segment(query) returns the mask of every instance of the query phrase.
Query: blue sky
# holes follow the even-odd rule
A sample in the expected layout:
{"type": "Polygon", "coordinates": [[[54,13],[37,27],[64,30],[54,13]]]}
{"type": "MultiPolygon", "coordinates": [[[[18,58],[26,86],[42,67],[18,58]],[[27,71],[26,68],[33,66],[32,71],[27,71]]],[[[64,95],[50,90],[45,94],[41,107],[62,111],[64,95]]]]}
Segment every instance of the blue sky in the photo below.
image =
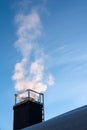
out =
{"type": "MultiPolygon", "coordinates": [[[[28,61],[26,66],[24,69],[29,69],[30,71],[29,73],[26,71],[28,78],[24,78],[25,87],[27,83],[31,84],[27,80],[33,77],[36,81],[36,76],[42,81],[42,85],[45,91],[46,87],[48,89],[44,92],[45,96],[45,118],[48,119],[73,109],[87,104],[87,78],[86,80],[87,74],[87,1],[85,0],[26,0],[17,0],[14,2],[11,0],[6,1],[4,0],[0,0],[0,29],[1,33],[0,40],[0,72],[1,76],[0,77],[0,95],[1,99],[0,104],[1,102],[0,113],[0,126],[1,130],[12,130],[13,126],[13,112],[14,98],[14,94],[19,88],[17,83],[19,83],[19,77],[15,78],[16,71],[15,66],[18,62],[23,65],[25,58],[28,61]],[[29,41],[29,50],[23,50],[23,46],[25,46],[25,42],[26,38],[28,42],[26,44],[27,46],[29,41]],[[27,29],[28,25],[28,22],[30,22],[30,30],[27,29]],[[19,40],[20,38],[22,46],[20,47],[19,40]],[[33,27],[31,26],[32,24],[31,19],[33,19],[33,27]],[[36,71],[39,66],[40,70],[36,71]],[[22,27],[24,31],[20,31],[22,27]],[[34,74],[33,70],[36,72],[38,72],[34,74]],[[29,51],[32,54],[28,54],[29,51]],[[40,72],[40,75],[37,74],[40,72]],[[36,66],[33,65],[38,65],[36,66]]],[[[23,67],[21,72],[24,72],[23,67]]],[[[37,84],[37,80],[35,83],[37,84]]]]}

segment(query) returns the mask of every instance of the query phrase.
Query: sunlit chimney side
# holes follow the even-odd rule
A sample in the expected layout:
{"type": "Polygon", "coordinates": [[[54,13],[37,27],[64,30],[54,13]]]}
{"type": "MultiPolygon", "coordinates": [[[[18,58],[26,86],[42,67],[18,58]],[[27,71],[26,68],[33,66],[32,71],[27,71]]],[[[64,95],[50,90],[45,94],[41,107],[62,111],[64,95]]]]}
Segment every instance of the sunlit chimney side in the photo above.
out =
{"type": "Polygon", "coordinates": [[[30,126],[41,122],[44,121],[44,95],[41,93],[39,93],[35,91],[29,89],[22,92],[18,92],[20,93],[15,94],[15,105],[13,107],[14,113],[13,126],[13,130],[19,130],[28,126],[30,126]]]}

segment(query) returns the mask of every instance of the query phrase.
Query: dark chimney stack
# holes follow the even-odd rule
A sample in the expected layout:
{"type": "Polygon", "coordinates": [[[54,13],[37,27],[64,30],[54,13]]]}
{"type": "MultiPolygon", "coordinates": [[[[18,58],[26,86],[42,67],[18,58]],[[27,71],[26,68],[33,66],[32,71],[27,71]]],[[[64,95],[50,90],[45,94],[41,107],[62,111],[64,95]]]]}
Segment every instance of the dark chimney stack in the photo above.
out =
{"type": "Polygon", "coordinates": [[[14,112],[14,119],[13,126],[13,130],[19,130],[28,126],[34,125],[34,124],[42,122],[44,119],[44,95],[42,93],[38,93],[32,90],[26,90],[26,91],[16,94],[15,95],[15,104],[13,108],[14,112]]]}

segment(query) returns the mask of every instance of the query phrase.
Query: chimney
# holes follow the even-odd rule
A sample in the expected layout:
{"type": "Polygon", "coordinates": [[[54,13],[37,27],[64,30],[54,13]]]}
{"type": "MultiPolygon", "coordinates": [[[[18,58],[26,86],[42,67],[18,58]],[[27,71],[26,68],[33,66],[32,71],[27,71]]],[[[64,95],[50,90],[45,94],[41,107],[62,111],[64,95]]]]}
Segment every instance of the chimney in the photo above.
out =
{"type": "Polygon", "coordinates": [[[44,95],[41,93],[39,93],[35,91],[28,89],[28,90],[21,92],[17,94],[15,94],[15,105],[13,106],[14,114],[13,129],[14,130],[19,130],[28,126],[30,126],[41,122],[44,121],[44,95]]]}

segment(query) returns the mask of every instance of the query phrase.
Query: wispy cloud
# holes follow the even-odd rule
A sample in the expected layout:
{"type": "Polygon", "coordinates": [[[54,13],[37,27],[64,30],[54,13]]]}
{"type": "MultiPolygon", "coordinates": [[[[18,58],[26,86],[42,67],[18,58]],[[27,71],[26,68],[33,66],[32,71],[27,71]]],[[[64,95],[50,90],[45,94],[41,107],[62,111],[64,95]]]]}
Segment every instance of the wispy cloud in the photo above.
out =
{"type": "Polygon", "coordinates": [[[55,47],[54,47],[52,51],[49,51],[49,62],[48,67],[62,66],[65,65],[65,67],[63,69],[71,68],[72,71],[78,70],[82,68],[87,61],[87,54],[84,50],[84,47],[83,49],[79,49],[79,48],[73,45],[65,44],[59,44],[55,47]]]}
{"type": "Polygon", "coordinates": [[[54,85],[54,78],[52,74],[49,74],[47,80],[48,85],[54,85]]]}
{"type": "Polygon", "coordinates": [[[85,44],[80,45],[80,48],[78,43],[78,45],[72,44],[67,43],[63,44],[58,43],[58,44],[53,45],[52,49],[47,53],[51,54],[49,56],[49,62],[48,66],[50,69],[54,69],[56,78],[55,89],[53,87],[50,91],[49,89],[49,94],[45,95],[47,96],[46,99],[47,99],[46,102],[49,106],[51,104],[55,105],[54,108],[54,112],[55,110],[55,106],[59,105],[58,106],[58,108],[61,114],[62,113],[66,111],[64,110],[68,111],[75,108],[86,104],[86,100],[87,96],[86,91],[87,93],[87,84],[86,80],[87,72],[86,70],[87,66],[87,48],[86,50],[87,45],[85,44]],[[60,109],[59,107],[60,105],[60,109]]]}

